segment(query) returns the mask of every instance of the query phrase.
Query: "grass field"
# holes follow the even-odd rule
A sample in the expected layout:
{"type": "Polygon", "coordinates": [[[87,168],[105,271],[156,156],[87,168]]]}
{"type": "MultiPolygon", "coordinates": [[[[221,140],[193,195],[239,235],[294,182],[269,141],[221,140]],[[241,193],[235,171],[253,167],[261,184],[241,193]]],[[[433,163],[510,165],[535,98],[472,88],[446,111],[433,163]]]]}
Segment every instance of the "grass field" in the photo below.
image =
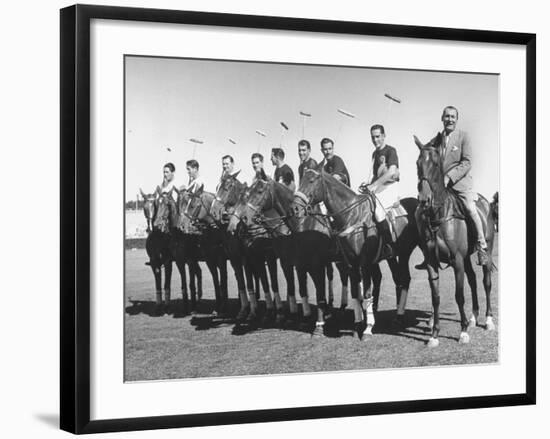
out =
{"type": "MultiPolygon", "coordinates": [[[[457,343],[460,330],[458,310],[454,297],[454,278],[452,270],[448,269],[441,273],[441,327],[439,348],[432,348],[425,346],[430,334],[428,327],[431,298],[426,271],[416,271],[413,266],[422,259],[418,248],[413,254],[411,265],[412,280],[407,307],[406,328],[399,332],[394,332],[391,324],[395,308],[395,289],[386,263],[381,265],[383,275],[382,288],[374,335],[360,340],[352,335],[353,313],[349,306],[345,312],[338,315],[339,331],[331,337],[313,337],[308,333],[290,329],[260,329],[248,332],[235,332],[232,320],[214,320],[208,316],[214,305],[214,293],[208,269],[203,265],[203,298],[197,316],[178,316],[177,312],[159,317],[153,315],[155,295],[153,275],[150,268],[144,265],[148,257],[143,249],[126,249],[125,368],[126,381],[307,372],[468,364],[475,363],[492,363],[498,361],[498,271],[493,271],[492,301],[497,332],[484,330],[485,299],[480,268],[476,266],[481,319],[478,326],[469,330],[471,341],[465,345],[457,343]]],[[[228,264],[230,302],[232,315],[236,314],[238,306],[236,285],[232,271],[228,264]]],[[[174,309],[181,307],[180,278],[175,265],[172,281],[172,298],[176,299],[174,309]]],[[[471,290],[466,286],[465,291],[467,315],[471,315],[471,290]]],[[[335,307],[340,305],[339,277],[335,274],[335,307]]],[[[283,299],[287,295],[284,278],[280,272],[279,283],[283,299]]],[[[309,282],[310,302],[315,303],[314,286],[309,282]]],[[[498,267],[498,254],[494,260],[498,267]]]]}

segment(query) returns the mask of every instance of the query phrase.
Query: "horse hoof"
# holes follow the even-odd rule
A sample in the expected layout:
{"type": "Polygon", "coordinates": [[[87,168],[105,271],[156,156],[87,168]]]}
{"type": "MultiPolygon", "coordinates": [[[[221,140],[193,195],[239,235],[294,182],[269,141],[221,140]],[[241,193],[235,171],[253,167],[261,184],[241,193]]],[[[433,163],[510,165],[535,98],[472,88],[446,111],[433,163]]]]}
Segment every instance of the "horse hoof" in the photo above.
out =
{"type": "Polygon", "coordinates": [[[473,315],[472,315],[469,320],[468,325],[471,329],[472,328],[477,326],[477,320],[475,316],[473,315]]]}
{"type": "Polygon", "coordinates": [[[435,348],[439,346],[439,340],[437,338],[431,337],[428,342],[427,345],[429,348],[435,348]]]}
{"type": "Polygon", "coordinates": [[[374,334],[372,332],[373,326],[372,324],[368,324],[365,330],[364,335],[371,336],[374,334]]]}
{"type": "Polygon", "coordinates": [[[486,324],[486,330],[492,331],[496,330],[496,325],[495,325],[492,317],[487,317],[486,324]]]}
{"type": "Polygon", "coordinates": [[[245,321],[248,315],[249,311],[249,309],[247,308],[242,308],[239,312],[236,317],[236,321],[239,323],[241,323],[245,321]]]}
{"type": "Polygon", "coordinates": [[[366,330],[366,325],[364,321],[360,321],[362,322],[355,322],[354,327],[354,331],[360,341],[362,340],[366,330]]]}
{"type": "Polygon", "coordinates": [[[470,341],[470,337],[468,333],[466,332],[461,332],[459,339],[459,343],[462,344],[468,344],[470,341]]]}
{"type": "Polygon", "coordinates": [[[316,324],[314,328],[312,333],[312,337],[317,338],[323,337],[324,335],[324,325],[316,324]]]}

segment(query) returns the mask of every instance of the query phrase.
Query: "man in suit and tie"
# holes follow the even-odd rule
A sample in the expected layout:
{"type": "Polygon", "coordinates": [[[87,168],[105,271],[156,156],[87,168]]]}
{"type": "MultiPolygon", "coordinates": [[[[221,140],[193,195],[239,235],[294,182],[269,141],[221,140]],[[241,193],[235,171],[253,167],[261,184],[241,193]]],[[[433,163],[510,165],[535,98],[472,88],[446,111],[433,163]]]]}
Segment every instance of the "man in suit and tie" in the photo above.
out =
{"type": "MultiPolygon", "coordinates": [[[[463,131],[456,128],[459,115],[458,110],[452,106],[448,106],[443,109],[441,119],[444,129],[429,142],[438,149],[440,154],[443,159],[444,181],[445,186],[453,189],[464,204],[467,215],[471,218],[476,227],[478,242],[478,263],[485,266],[488,262],[487,244],[485,239],[481,220],[476,207],[477,194],[473,190],[473,179],[471,173],[472,151],[469,136],[463,131]]],[[[420,269],[425,268],[425,262],[416,267],[420,269]]]]}

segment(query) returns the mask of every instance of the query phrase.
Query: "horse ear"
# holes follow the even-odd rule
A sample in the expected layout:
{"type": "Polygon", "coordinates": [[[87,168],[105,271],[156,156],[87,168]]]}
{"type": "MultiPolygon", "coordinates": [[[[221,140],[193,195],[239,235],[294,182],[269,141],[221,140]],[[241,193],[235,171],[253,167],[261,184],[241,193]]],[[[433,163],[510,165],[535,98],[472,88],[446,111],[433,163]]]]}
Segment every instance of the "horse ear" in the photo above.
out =
{"type": "Polygon", "coordinates": [[[418,138],[416,135],[413,135],[414,141],[418,148],[421,149],[422,149],[424,145],[423,144],[418,138]]]}
{"type": "Polygon", "coordinates": [[[160,186],[157,186],[155,190],[155,195],[157,196],[161,196],[162,194],[162,192],[160,186]]]}
{"type": "Polygon", "coordinates": [[[139,192],[140,190],[140,194],[144,200],[147,198],[146,195],[140,187],[139,192]]]}

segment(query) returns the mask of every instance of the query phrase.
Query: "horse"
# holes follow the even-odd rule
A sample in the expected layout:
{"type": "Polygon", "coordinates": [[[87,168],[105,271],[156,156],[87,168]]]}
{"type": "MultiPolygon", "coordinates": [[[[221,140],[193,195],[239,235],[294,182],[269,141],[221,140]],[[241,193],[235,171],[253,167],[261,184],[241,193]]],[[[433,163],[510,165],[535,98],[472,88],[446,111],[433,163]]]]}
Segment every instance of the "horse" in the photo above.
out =
{"type": "MultiPolygon", "coordinates": [[[[297,272],[304,319],[301,326],[307,330],[311,324],[311,311],[308,300],[306,275],[309,272],[316,287],[318,310],[317,323],[314,328],[313,335],[321,335],[325,316],[330,314],[332,294],[332,270],[326,274],[329,281],[329,303],[326,302],[324,278],[326,268],[333,268],[328,258],[324,240],[327,235],[325,230],[315,220],[308,228],[299,232],[296,223],[293,219],[292,203],[294,198],[294,192],[284,185],[271,179],[265,180],[260,179],[250,188],[247,203],[242,206],[241,220],[249,227],[255,222],[259,222],[273,235],[274,247],[287,281],[287,300],[289,304],[291,320],[296,321],[297,317],[297,308],[295,296],[294,267],[297,272]]],[[[341,273],[342,280],[347,283],[347,277],[341,273]]]]}
{"type": "Polygon", "coordinates": [[[171,210],[170,206],[174,202],[170,193],[161,193],[160,188],[157,187],[156,194],[154,201],[149,197],[145,199],[144,210],[145,214],[148,219],[148,226],[151,230],[146,239],[146,251],[149,257],[149,264],[155,277],[156,299],[155,315],[162,315],[165,310],[163,306],[162,295],[162,267],[164,267],[165,273],[164,291],[165,297],[164,305],[168,308],[170,304],[172,265],[172,256],[170,247],[171,231],[171,210]]]}
{"type": "MultiPolygon", "coordinates": [[[[248,207],[248,202],[250,195],[250,188],[244,186],[237,203],[231,213],[227,230],[231,233],[236,234],[243,243],[246,259],[253,273],[258,289],[260,282],[263,288],[266,305],[266,311],[261,325],[268,326],[274,321],[278,325],[282,325],[285,319],[283,304],[279,292],[277,270],[277,252],[275,248],[281,244],[278,240],[276,245],[272,237],[263,225],[255,223],[247,225],[242,221],[246,215],[245,211],[248,207]],[[265,269],[267,263],[271,284],[272,298],[265,269]]],[[[258,318],[258,311],[257,296],[251,297],[250,306],[250,313],[247,320],[254,325],[258,318]]],[[[289,272],[285,264],[285,277],[287,276],[287,287],[293,284],[293,273],[289,272]]],[[[290,312],[294,312],[294,307],[290,312]]]]}
{"type": "Polygon", "coordinates": [[[274,251],[276,256],[279,260],[287,284],[287,299],[291,321],[297,321],[298,310],[295,295],[294,262],[295,247],[293,238],[284,218],[288,211],[288,207],[292,201],[293,193],[289,188],[272,180],[266,181],[259,179],[248,189],[248,195],[234,209],[233,217],[238,221],[242,221],[247,228],[253,228],[259,224],[265,228],[271,237],[274,251]]]}
{"type": "MultiPolygon", "coordinates": [[[[461,329],[459,343],[464,344],[470,341],[468,330],[469,325],[477,325],[479,310],[476,276],[471,261],[471,256],[474,251],[477,240],[475,226],[468,224],[463,208],[455,192],[444,185],[443,161],[438,149],[430,143],[425,145],[414,135],[415,142],[419,149],[419,155],[417,161],[419,204],[416,213],[421,248],[427,263],[428,275],[432,298],[433,316],[430,322],[432,333],[428,343],[428,347],[437,347],[439,343],[438,335],[440,330],[439,317],[440,296],[439,291],[439,270],[443,269],[442,262],[452,267],[455,275],[455,299],[459,308],[461,329]],[[473,313],[469,321],[464,310],[464,276],[465,272],[471,288],[473,313]]],[[[489,263],[483,266],[483,280],[486,296],[486,328],[491,330],[495,328],[492,315],[491,300],[490,302],[492,255],[495,228],[488,201],[480,195],[476,204],[484,227],[489,263]]]]}
{"type": "Polygon", "coordinates": [[[240,195],[245,188],[244,184],[237,179],[240,171],[233,174],[228,174],[223,176],[217,189],[215,197],[208,211],[202,210],[203,216],[196,219],[203,222],[206,216],[210,216],[219,229],[222,231],[222,242],[225,253],[231,264],[236,278],[241,307],[236,317],[237,326],[246,320],[250,311],[250,303],[247,294],[247,290],[252,300],[256,299],[251,269],[246,260],[244,247],[242,241],[234,234],[227,232],[228,219],[234,210],[234,206],[237,204],[240,195]]]}
{"type": "MultiPolygon", "coordinates": [[[[363,334],[371,334],[375,321],[374,311],[378,309],[378,300],[379,288],[371,293],[369,288],[364,292],[366,316],[363,312],[359,288],[362,277],[366,284],[370,284],[372,276],[376,274],[375,281],[379,280],[379,271],[377,264],[380,260],[382,241],[373,218],[376,202],[374,194],[358,195],[351,189],[321,169],[320,171],[309,169],[304,174],[299,190],[295,193],[294,206],[297,215],[312,215],[324,219],[331,229],[331,235],[335,237],[341,259],[348,268],[351,282],[350,286],[355,318],[354,329],[360,339],[363,339],[363,334]],[[327,209],[327,214],[315,213],[314,206],[322,201],[327,209]]],[[[399,202],[407,214],[394,219],[394,231],[397,238],[395,247],[398,258],[387,259],[396,286],[397,322],[403,324],[405,307],[410,281],[409,261],[411,253],[418,244],[418,233],[416,227],[414,214],[417,203],[413,198],[406,198],[399,202]]]]}
{"type": "Polygon", "coordinates": [[[198,302],[202,297],[202,272],[199,263],[201,257],[198,236],[190,225],[183,213],[189,199],[189,195],[187,191],[174,188],[173,190],[177,193],[176,209],[171,208],[172,222],[172,229],[170,245],[172,256],[180,273],[182,280],[181,284],[183,304],[183,313],[187,315],[189,303],[187,287],[185,280],[186,275],[185,268],[187,264],[189,271],[190,309],[192,314],[196,313],[198,302]]]}
{"type": "Polygon", "coordinates": [[[187,227],[196,227],[199,239],[199,245],[202,254],[211,274],[213,281],[215,293],[215,304],[214,315],[222,316],[226,314],[228,302],[227,271],[227,259],[223,247],[222,232],[215,224],[212,216],[209,212],[215,195],[209,192],[204,191],[202,185],[198,190],[192,193],[188,193],[188,202],[183,212],[184,218],[181,219],[188,223],[187,227]]]}

